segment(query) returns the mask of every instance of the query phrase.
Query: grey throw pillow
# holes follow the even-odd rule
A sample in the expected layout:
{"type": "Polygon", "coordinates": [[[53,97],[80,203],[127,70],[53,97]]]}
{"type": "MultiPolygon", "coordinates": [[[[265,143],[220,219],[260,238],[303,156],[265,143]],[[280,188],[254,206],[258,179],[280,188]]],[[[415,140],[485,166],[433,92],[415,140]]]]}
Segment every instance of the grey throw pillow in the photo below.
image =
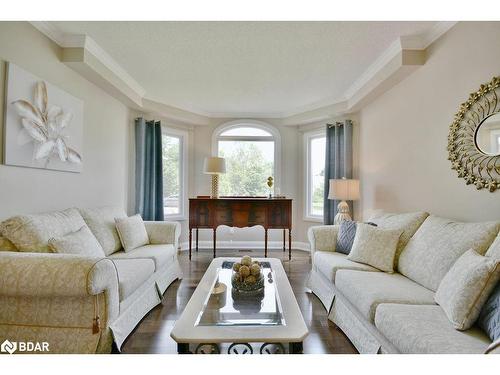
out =
{"type": "MultiPolygon", "coordinates": [[[[354,240],[356,233],[357,223],[354,221],[342,221],[340,225],[338,235],[337,234],[336,252],[342,253],[347,255],[350,253],[354,240]]],[[[377,224],[370,222],[365,223],[373,226],[377,226],[377,224]]]]}
{"type": "Polygon", "coordinates": [[[485,332],[493,342],[500,339],[500,282],[499,282],[485,304],[482,309],[478,320],[478,324],[485,332]]]}

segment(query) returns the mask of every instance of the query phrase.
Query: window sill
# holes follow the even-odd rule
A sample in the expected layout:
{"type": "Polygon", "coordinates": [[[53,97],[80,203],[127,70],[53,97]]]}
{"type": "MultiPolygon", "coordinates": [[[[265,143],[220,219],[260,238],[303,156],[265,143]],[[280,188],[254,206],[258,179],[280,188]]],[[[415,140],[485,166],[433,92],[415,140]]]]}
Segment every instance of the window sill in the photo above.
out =
{"type": "Polygon", "coordinates": [[[188,218],[184,215],[170,215],[168,216],[164,216],[164,221],[186,221],[187,219],[188,218]]]}
{"type": "Polygon", "coordinates": [[[303,222],[304,221],[312,222],[323,223],[323,217],[304,216],[303,218],[303,222]]]}

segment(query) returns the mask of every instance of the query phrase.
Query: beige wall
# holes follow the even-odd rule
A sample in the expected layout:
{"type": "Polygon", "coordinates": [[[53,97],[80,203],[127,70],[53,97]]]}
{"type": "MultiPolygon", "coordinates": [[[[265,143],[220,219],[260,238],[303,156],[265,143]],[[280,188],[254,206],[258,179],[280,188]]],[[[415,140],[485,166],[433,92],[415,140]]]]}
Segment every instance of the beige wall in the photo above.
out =
{"type": "Polygon", "coordinates": [[[448,128],[460,104],[468,98],[469,93],[478,89],[480,84],[487,82],[494,76],[500,74],[500,49],[497,44],[500,37],[500,23],[465,23],[461,22],[428,49],[426,63],[406,79],[362,110],[360,114],[360,133],[359,146],[362,199],[358,208],[366,217],[372,209],[381,208],[392,211],[426,210],[435,214],[461,220],[500,220],[500,192],[477,191],[474,186],[466,186],[464,180],[458,178],[447,158],[447,142],[448,128]]]}
{"type": "Polygon", "coordinates": [[[122,104],[60,62],[60,48],[26,22],[0,22],[0,104],[4,102],[4,81],[5,61],[10,61],[81,99],[84,103],[83,156],[84,163],[82,174],[0,165],[0,220],[18,213],[39,212],[76,206],[127,205],[128,165],[128,135],[125,128],[129,120],[129,110],[122,104]]]}

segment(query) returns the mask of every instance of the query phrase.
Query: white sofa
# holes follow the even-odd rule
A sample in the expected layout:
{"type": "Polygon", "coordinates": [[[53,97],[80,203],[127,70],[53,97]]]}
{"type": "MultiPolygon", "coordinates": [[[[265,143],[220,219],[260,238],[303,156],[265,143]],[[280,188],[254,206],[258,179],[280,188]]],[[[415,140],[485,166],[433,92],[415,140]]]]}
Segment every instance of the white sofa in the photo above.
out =
{"type": "Polygon", "coordinates": [[[73,209],[42,214],[17,216],[0,223],[0,297],[0,337],[15,341],[49,342],[50,353],[110,353],[113,340],[119,349],[127,337],[139,322],[152,308],[161,303],[162,295],[171,283],[182,276],[177,257],[178,240],[180,235],[180,224],[173,222],[145,222],[150,244],[141,247],[128,252],[123,252],[113,218],[127,216],[121,208],[104,207],[92,209],[73,209]],[[78,230],[84,225],[88,226],[103,248],[106,256],[98,258],[79,255],[50,253],[47,245],[48,239],[65,235],[78,230]]]}
{"type": "Polygon", "coordinates": [[[311,227],[308,233],[311,249],[312,267],[307,286],[322,302],[328,313],[328,318],[345,333],[360,353],[471,353],[500,352],[499,343],[493,343],[483,331],[476,327],[462,332],[454,329],[441,307],[434,302],[434,294],[441,280],[457,259],[470,248],[488,256],[500,257],[500,223],[460,223],[423,213],[395,214],[381,214],[369,219],[382,228],[402,230],[395,262],[395,273],[384,273],[371,266],[351,261],[343,254],[335,252],[338,226],[321,226],[311,227]]]}

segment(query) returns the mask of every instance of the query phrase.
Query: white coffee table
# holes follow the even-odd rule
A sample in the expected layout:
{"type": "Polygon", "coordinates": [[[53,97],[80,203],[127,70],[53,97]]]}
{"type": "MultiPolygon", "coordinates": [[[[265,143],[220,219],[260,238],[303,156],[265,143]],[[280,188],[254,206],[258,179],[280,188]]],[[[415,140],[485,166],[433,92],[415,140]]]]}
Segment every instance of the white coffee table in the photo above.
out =
{"type": "Polygon", "coordinates": [[[170,336],[178,343],[178,353],[220,353],[220,343],[231,343],[227,353],[242,353],[249,354],[253,352],[252,344],[260,343],[260,353],[301,353],[303,341],[308,334],[308,330],[283,267],[279,259],[267,258],[256,258],[262,263],[265,280],[264,291],[259,294],[243,295],[232,290],[231,282],[232,264],[241,258],[217,258],[212,261],[172,331],[170,336]],[[226,287],[226,293],[213,294],[215,283],[223,283],[226,287]]]}

